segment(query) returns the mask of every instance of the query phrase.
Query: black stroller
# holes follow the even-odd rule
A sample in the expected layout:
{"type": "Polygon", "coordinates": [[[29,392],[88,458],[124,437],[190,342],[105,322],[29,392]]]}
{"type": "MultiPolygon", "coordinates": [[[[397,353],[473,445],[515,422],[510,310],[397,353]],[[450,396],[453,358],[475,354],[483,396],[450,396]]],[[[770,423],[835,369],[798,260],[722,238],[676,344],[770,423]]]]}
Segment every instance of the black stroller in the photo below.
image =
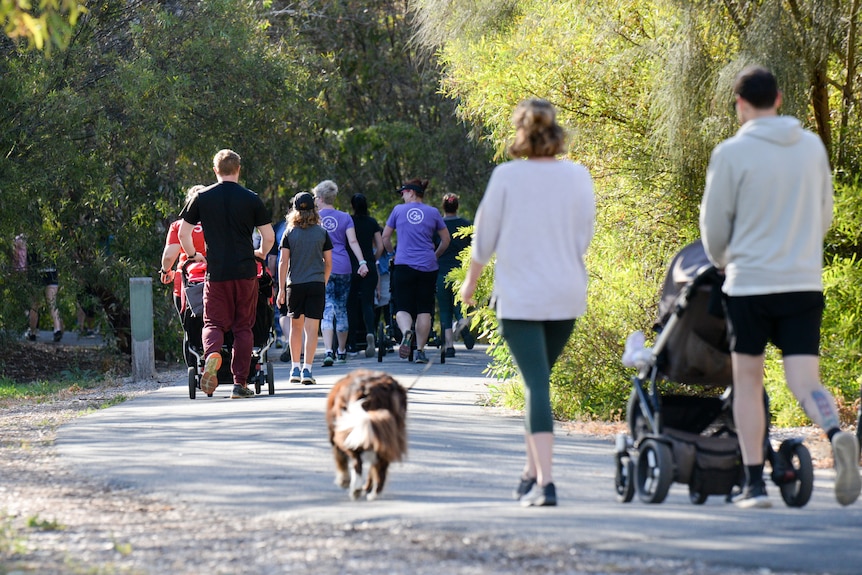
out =
{"type": "MultiPolygon", "coordinates": [[[[652,349],[642,347],[628,359],[639,371],[634,378],[626,416],[629,434],[617,435],[615,485],[619,502],[631,502],[636,490],[643,503],[662,503],[673,481],[688,485],[691,503],[703,504],[710,495],[723,495],[728,502],[741,491],[744,481],[744,467],[732,417],[732,373],[728,339],[721,298],[722,275],[710,263],[699,240],[683,248],[673,259],[663,287],[656,330],[658,335],[652,349]],[[674,387],[690,393],[661,393],[658,384],[663,382],[662,387],[674,387]]],[[[809,501],[813,487],[813,466],[809,451],[798,438],[785,440],[776,452],[767,435],[764,446],[765,458],[772,467],[771,477],[787,506],[802,507],[809,501]]]]}
{"type": "MultiPolygon", "coordinates": [[[[260,394],[264,384],[268,385],[268,395],[275,395],[273,363],[268,359],[268,351],[275,341],[274,314],[272,303],[272,278],[265,266],[258,260],[258,298],[253,335],[253,347],[248,379],[248,384],[253,384],[256,393],[260,394]]],[[[205,361],[202,338],[203,320],[203,282],[190,282],[187,271],[188,261],[181,268],[186,303],[180,315],[184,333],[183,344],[184,354],[188,368],[188,386],[190,399],[195,399],[200,383],[205,361]]],[[[218,372],[218,381],[220,385],[233,383],[230,367],[233,339],[232,333],[228,332],[221,350],[222,364],[218,372]]]]}

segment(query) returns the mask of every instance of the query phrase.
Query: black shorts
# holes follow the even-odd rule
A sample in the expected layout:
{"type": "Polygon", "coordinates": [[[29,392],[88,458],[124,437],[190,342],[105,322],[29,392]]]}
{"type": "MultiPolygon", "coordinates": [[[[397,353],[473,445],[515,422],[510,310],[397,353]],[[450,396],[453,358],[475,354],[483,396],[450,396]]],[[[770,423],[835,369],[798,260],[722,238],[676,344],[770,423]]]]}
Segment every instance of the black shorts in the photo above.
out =
{"type": "Polygon", "coordinates": [[[396,312],[401,311],[406,311],[415,319],[417,315],[422,313],[433,314],[436,302],[436,284],[438,271],[420,271],[405,265],[395,265],[392,272],[393,292],[396,312]]]}
{"type": "Polygon", "coordinates": [[[768,341],[772,341],[781,351],[784,356],[795,355],[819,355],[820,331],[824,302],[823,294],[819,292],[792,292],[750,296],[728,297],[726,302],[731,351],[749,355],[760,355],[764,353],[768,341]]]}
{"type": "Polygon", "coordinates": [[[322,282],[309,282],[311,283],[294,284],[288,285],[286,289],[286,306],[279,307],[279,312],[284,315],[294,318],[298,318],[304,316],[310,319],[322,319],[325,303],[325,284],[322,282]]]}

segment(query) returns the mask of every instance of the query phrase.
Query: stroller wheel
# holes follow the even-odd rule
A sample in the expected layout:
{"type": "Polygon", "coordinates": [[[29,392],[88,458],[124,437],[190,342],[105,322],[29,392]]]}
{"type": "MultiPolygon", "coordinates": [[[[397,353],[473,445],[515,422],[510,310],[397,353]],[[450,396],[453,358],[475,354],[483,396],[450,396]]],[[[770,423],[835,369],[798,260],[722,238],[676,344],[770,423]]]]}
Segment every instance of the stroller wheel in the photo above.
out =
{"type": "Polygon", "coordinates": [[[266,364],[266,381],[268,385],[268,394],[273,396],[275,392],[274,379],[274,370],[272,362],[267,361],[266,364]]]}
{"type": "Polygon", "coordinates": [[[380,323],[378,328],[377,339],[378,342],[377,359],[378,362],[382,362],[383,358],[386,354],[386,346],[388,339],[385,329],[384,325],[380,323]]]}
{"type": "Polygon", "coordinates": [[[813,466],[811,456],[807,447],[799,439],[791,439],[783,442],[779,448],[774,461],[772,477],[774,482],[779,486],[782,498],[789,507],[804,507],[810,499],[813,488],[813,466]]]}
{"type": "Polygon", "coordinates": [[[646,439],[639,448],[639,454],[636,468],[637,488],[640,499],[646,503],[662,503],[666,497],[673,479],[673,456],[670,447],[663,443],[653,439],[646,439]]]}
{"type": "Polygon", "coordinates": [[[194,367],[189,367],[187,371],[188,373],[188,383],[189,395],[190,399],[195,399],[198,385],[196,370],[194,367]]]}
{"type": "Polygon", "coordinates": [[[618,502],[627,503],[633,499],[635,492],[634,464],[631,459],[628,453],[618,453],[616,457],[616,464],[615,486],[618,502]]]}

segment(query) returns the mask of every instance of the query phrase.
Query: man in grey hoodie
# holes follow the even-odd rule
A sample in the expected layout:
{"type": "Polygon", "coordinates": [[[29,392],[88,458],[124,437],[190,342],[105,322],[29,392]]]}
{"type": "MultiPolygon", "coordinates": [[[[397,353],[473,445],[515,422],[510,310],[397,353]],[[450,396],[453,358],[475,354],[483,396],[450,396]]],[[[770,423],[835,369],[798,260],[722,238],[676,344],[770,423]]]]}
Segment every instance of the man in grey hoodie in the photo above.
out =
{"type": "Polygon", "coordinates": [[[764,442],[767,426],[763,392],[764,352],[769,339],[782,351],[786,383],[809,417],[827,433],[832,445],[836,471],[835,494],[840,505],[849,505],[858,499],[862,485],[858,467],[859,450],[856,435],[841,431],[833,397],[821,384],[819,374],[819,338],[824,302],[822,292],[822,244],[832,219],[833,199],[831,172],[825,148],[818,136],[802,128],[795,118],[777,115],[782,99],[774,74],[761,67],[749,67],[737,76],[733,89],[737,116],[741,127],[734,136],[719,144],[711,154],[700,215],[700,227],[704,245],[711,261],[727,275],[722,289],[726,294],[734,383],[733,410],[746,472],[746,487],[736,505],[746,508],[770,506],[763,478],[764,442]]]}

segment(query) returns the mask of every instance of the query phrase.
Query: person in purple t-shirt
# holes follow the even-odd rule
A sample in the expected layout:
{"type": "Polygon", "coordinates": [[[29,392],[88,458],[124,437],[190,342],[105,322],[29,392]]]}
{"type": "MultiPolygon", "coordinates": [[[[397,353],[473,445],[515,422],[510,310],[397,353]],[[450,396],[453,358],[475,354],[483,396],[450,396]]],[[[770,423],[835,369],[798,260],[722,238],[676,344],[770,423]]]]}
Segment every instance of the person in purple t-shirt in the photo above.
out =
{"type": "Polygon", "coordinates": [[[349,330],[348,326],[347,303],[351,282],[352,268],[347,249],[351,250],[359,263],[358,274],[363,277],[369,273],[368,263],[363,259],[361,248],[357,240],[352,216],[333,207],[338,188],[332,180],[324,180],[312,189],[320,217],[320,224],[328,233],[332,243],[332,271],[326,286],[326,299],[322,323],[322,331],[325,354],[322,366],[332,366],[337,357],[338,363],[346,363],[346,344],[349,330]],[[337,336],[338,349],[333,351],[333,335],[337,336]]]}
{"type": "Polygon", "coordinates": [[[396,321],[400,330],[404,335],[399,350],[399,357],[408,358],[413,337],[413,323],[415,319],[416,352],[415,363],[429,363],[424,351],[429,336],[434,308],[436,283],[439,266],[437,259],[447,248],[450,242],[450,234],[438,210],[422,203],[429,181],[414,179],[403,184],[398,191],[405,203],[395,207],[387,220],[382,237],[386,252],[392,252],[392,232],[396,230],[398,240],[394,258],[393,291],[395,299],[396,321]],[[434,234],[439,236],[440,241],[435,250],[434,234]]]}

